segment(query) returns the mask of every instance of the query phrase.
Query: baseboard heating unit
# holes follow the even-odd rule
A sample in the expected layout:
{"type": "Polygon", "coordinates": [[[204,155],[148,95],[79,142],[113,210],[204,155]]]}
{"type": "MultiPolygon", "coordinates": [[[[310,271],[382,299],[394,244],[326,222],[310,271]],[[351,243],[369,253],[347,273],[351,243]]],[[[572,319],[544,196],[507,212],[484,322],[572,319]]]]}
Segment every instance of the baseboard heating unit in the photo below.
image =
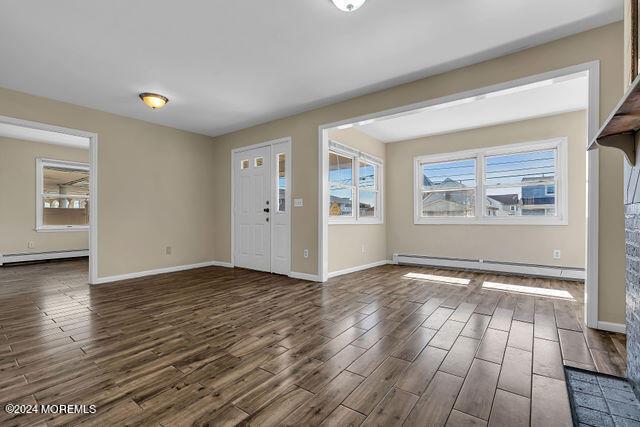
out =
{"type": "Polygon", "coordinates": [[[89,249],[79,250],[56,251],[35,253],[13,254],[0,254],[0,265],[14,263],[47,260],[54,259],[75,258],[78,257],[85,257],[89,256],[89,249]]]}
{"type": "Polygon", "coordinates": [[[497,272],[509,274],[524,275],[548,278],[558,278],[568,280],[583,281],[585,278],[585,270],[580,268],[550,266],[520,263],[503,262],[483,260],[421,256],[422,255],[393,254],[393,262],[402,265],[414,265],[451,268],[468,270],[497,272]]]}

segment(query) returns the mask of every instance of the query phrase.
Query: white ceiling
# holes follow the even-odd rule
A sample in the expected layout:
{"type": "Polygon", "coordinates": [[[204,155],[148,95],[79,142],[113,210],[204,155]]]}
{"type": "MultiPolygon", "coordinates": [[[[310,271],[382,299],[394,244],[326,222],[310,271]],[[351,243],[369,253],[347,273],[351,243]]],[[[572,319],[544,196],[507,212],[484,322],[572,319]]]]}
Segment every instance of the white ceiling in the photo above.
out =
{"type": "Polygon", "coordinates": [[[51,131],[25,127],[17,125],[5,123],[0,123],[0,137],[4,137],[22,140],[60,145],[74,148],[89,149],[90,145],[89,138],[51,131]]]}
{"type": "Polygon", "coordinates": [[[329,0],[269,0],[241,1],[215,0],[121,0],[99,1],[75,0],[0,0],[0,86],[204,134],[216,135],[480,61],[620,20],[622,16],[622,0],[370,0],[357,12],[345,13],[336,9],[329,0]],[[170,103],[162,110],[152,111],[136,97],[141,91],[156,91],[170,97],[170,103]]]}
{"type": "Polygon", "coordinates": [[[585,72],[561,78],[549,80],[483,95],[428,107],[405,114],[376,120],[364,125],[356,125],[358,129],[380,141],[388,143],[428,136],[442,134],[500,124],[574,111],[588,109],[588,78],[585,72]]]}

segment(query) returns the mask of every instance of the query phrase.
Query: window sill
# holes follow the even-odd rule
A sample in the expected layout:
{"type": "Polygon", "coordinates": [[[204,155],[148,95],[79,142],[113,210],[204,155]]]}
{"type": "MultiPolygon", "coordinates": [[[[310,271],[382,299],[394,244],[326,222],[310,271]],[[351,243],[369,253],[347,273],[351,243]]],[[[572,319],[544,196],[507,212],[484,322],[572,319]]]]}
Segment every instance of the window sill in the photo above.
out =
{"type": "Polygon", "coordinates": [[[38,227],[34,230],[37,232],[78,232],[87,231],[89,230],[89,226],[83,226],[53,227],[49,226],[51,227],[38,227]]]}
{"type": "Polygon", "coordinates": [[[479,219],[475,218],[414,218],[414,225],[497,225],[515,225],[538,226],[564,226],[568,225],[568,220],[561,218],[537,218],[539,219],[528,218],[524,219],[520,218],[496,219],[484,218],[479,219]]]}

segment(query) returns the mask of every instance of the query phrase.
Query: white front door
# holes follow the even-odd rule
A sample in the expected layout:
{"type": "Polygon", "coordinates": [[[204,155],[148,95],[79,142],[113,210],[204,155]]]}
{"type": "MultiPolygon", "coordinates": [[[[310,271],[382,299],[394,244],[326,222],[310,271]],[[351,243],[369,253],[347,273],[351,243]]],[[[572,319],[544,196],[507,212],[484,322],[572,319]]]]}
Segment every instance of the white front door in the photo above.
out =
{"type": "Polygon", "coordinates": [[[263,147],[236,153],[234,155],[234,198],[235,258],[234,262],[236,266],[263,271],[271,271],[270,213],[271,207],[271,152],[270,147],[263,147]]]}
{"type": "Polygon", "coordinates": [[[234,152],[232,157],[233,165],[234,183],[233,188],[234,198],[234,266],[282,274],[290,274],[290,256],[291,250],[290,235],[291,213],[291,140],[284,140],[263,147],[234,152]]]}

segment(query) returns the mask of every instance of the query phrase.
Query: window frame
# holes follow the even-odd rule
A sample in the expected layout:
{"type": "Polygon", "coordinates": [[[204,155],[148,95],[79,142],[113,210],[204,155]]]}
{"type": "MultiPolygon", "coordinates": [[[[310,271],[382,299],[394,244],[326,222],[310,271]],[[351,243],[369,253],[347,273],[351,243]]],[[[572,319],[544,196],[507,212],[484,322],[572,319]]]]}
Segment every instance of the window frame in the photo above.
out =
{"type": "Polygon", "coordinates": [[[427,224],[463,224],[486,225],[568,225],[568,192],[565,188],[568,182],[567,137],[559,137],[550,139],[520,143],[431,155],[418,156],[414,157],[414,224],[418,225],[427,224]],[[497,216],[493,217],[485,215],[486,202],[485,189],[485,158],[490,156],[514,154],[535,151],[552,150],[556,150],[555,167],[555,179],[556,213],[553,217],[533,216],[497,216]],[[475,217],[425,217],[421,216],[422,174],[422,164],[470,159],[476,158],[476,194],[475,217]]]}
{"type": "Polygon", "coordinates": [[[477,196],[478,192],[481,187],[478,184],[478,161],[477,157],[466,152],[460,152],[461,156],[454,159],[441,160],[439,155],[435,160],[424,161],[420,161],[417,165],[418,168],[416,182],[417,190],[414,197],[418,198],[415,203],[416,209],[415,215],[420,218],[429,220],[433,219],[438,220],[443,219],[449,219],[466,220],[476,217],[478,212],[477,207],[477,196]],[[473,191],[476,195],[474,201],[475,203],[474,208],[474,217],[463,216],[440,217],[434,216],[430,216],[426,217],[422,215],[423,194],[426,192],[432,193],[443,192],[448,190],[425,190],[422,184],[423,184],[422,165],[430,163],[445,163],[455,161],[464,161],[467,160],[473,160],[476,173],[475,177],[476,183],[475,187],[470,187],[458,189],[452,189],[449,191],[473,191]],[[467,155],[462,155],[464,153],[467,155]]]}
{"type": "MultiPolygon", "coordinates": [[[[36,220],[35,231],[40,232],[65,232],[88,231],[91,225],[44,225],[43,222],[44,205],[43,201],[44,195],[44,175],[43,171],[45,167],[50,166],[75,170],[81,170],[90,171],[90,167],[88,163],[61,160],[57,160],[42,158],[36,158],[36,220]]],[[[90,201],[90,194],[86,199],[90,201]]]]}
{"type": "MultiPolygon", "coordinates": [[[[384,224],[384,218],[383,214],[384,208],[383,186],[384,181],[383,176],[384,163],[381,159],[363,152],[359,151],[333,140],[329,140],[329,155],[333,153],[352,159],[352,172],[354,193],[353,202],[353,215],[346,217],[342,217],[332,216],[328,211],[329,225],[362,224],[384,224]],[[360,162],[374,166],[375,184],[377,196],[376,199],[376,216],[360,217],[360,162]]],[[[328,193],[329,199],[331,194],[331,182],[328,178],[328,193]]]]}

